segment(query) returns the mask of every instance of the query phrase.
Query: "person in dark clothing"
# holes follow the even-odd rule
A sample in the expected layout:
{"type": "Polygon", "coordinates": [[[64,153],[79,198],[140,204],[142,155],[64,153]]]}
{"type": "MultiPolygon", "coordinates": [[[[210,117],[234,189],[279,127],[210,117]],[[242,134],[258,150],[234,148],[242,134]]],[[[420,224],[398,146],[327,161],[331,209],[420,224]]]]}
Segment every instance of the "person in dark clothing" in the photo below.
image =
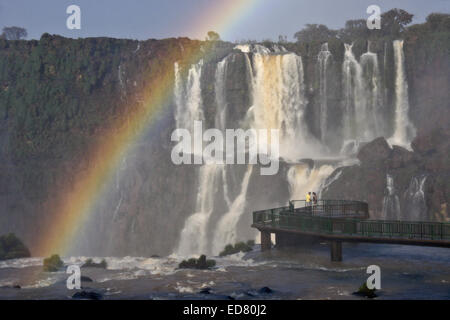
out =
{"type": "Polygon", "coordinates": [[[318,202],[317,196],[315,192],[313,192],[312,199],[313,204],[316,205],[317,205],[317,200],[318,202]]]}

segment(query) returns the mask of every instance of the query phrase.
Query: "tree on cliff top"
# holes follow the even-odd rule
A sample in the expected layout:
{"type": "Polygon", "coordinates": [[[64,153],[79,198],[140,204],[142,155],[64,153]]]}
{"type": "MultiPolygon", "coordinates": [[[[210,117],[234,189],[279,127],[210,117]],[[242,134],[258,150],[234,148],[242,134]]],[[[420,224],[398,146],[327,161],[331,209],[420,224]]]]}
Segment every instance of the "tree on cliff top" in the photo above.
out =
{"type": "Polygon", "coordinates": [[[440,30],[449,32],[450,28],[450,14],[435,13],[431,13],[426,19],[427,24],[428,24],[432,31],[436,31],[440,30]]]}
{"type": "MultiPolygon", "coordinates": [[[[387,36],[396,37],[406,29],[406,26],[412,22],[413,15],[404,10],[395,8],[381,14],[381,30],[369,30],[367,27],[367,23],[366,19],[346,20],[345,27],[339,30],[340,31],[330,29],[326,26],[321,24],[307,24],[305,28],[297,32],[294,36],[298,42],[309,42],[314,41],[325,42],[333,38],[338,38],[346,42],[350,42],[356,39],[367,39],[371,37],[387,36]]],[[[441,16],[431,17],[439,21],[443,19],[441,16]]]]}
{"type": "Polygon", "coordinates": [[[206,40],[209,41],[219,41],[221,40],[220,36],[217,32],[211,31],[210,30],[207,34],[207,36],[206,40]]]}
{"type": "Polygon", "coordinates": [[[399,34],[404,31],[407,25],[411,23],[414,15],[409,13],[404,10],[395,8],[390,10],[386,12],[381,15],[381,29],[384,35],[388,35],[395,36],[399,34]]]}
{"type": "Polygon", "coordinates": [[[2,31],[4,31],[3,32],[0,37],[1,38],[3,38],[7,40],[18,40],[23,39],[27,37],[27,33],[26,29],[19,27],[13,26],[11,27],[4,27],[2,31]]]}
{"type": "Polygon", "coordinates": [[[299,31],[294,34],[294,38],[296,38],[298,42],[305,42],[318,41],[323,42],[327,41],[331,38],[336,37],[338,31],[330,29],[326,26],[322,24],[306,24],[305,28],[299,31]]]}

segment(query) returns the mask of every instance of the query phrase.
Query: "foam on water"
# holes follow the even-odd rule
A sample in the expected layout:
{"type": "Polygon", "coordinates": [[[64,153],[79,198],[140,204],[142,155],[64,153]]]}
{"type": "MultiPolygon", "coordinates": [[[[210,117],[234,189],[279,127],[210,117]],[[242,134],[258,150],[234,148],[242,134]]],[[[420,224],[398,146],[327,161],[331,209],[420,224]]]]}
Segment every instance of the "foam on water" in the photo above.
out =
{"type": "Polygon", "coordinates": [[[42,266],[43,264],[43,259],[41,258],[23,258],[19,259],[14,259],[10,260],[0,261],[0,269],[7,268],[24,268],[36,266],[42,266]]]}

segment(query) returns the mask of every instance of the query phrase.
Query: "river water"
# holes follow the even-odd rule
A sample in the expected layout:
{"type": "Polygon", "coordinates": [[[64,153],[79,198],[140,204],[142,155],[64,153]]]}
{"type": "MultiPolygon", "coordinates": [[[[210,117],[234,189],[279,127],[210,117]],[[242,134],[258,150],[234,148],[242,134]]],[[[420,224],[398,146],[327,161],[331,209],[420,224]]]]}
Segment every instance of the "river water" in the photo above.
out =
{"type": "MultiPolygon", "coordinates": [[[[450,250],[446,248],[432,248],[395,245],[365,244],[343,244],[343,262],[331,262],[327,244],[315,244],[288,250],[273,250],[269,252],[261,252],[259,245],[255,245],[253,251],[246,254],[241,253],[222,258],[216,257],[217,266],[211,270],[199,270],[177,269],[178,264],[182,259],[175,256],[160,258],[130,257],[119,258],[115,257],[106,258],[108,269],[82,268],[82,275],[90,277],[94,282],[82,282],[82,289],[100,293],[104,299],[294,299],[366,299],[352,294],[367,278],[366,270],[369,265],[378,265],[381,269],[381,288],[376,299],[450,299],[450,250]],[[265,286],[274,291],[270,293],[259,291],[265,286]]],[[[77,290],[67,290],[66,285],[67,274],[63,271],[52,273],[42,272],[42,258],[27,258],[0,262],[0,299],[70,299],[77,290]],[[20,285],[21,289],[6,288],[6,286],[20,285]]],[[[64,259],[65,264],[82,264],[88,257],[72,257],[64,259]]],[[[93,261],[100,261],[100,257],[95,257],[93,261]]]]}

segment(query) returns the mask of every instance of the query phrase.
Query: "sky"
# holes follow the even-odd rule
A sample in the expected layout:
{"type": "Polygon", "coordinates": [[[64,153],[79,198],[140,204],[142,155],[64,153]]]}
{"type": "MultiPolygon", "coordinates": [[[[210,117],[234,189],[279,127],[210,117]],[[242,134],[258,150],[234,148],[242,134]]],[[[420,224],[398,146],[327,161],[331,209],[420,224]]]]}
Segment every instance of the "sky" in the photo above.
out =
{"type": "Polygon", "coordinates": [[[353,19],[367,18],[366,8],[370,5],[378,5],[383,13],[393,8],[401,8],[415,15],[413,23],[423,23],[427,15],[433,12],[450,13],[450,0],[284,0],[254,0],[254,4],[232,21],[229,26],[220,30],[214,23],[201,23],[210,10],[225,0],[40,0],[0,0],[0,28],[7,26],[18,26],[26,28],[28,32],[28,39],[39,39],[42,34],[46,32],[72,38],[105,36],[109,37],[145,40],[151,38],[156,39],[185,36],[197,39],[204,39],[209,30],[218,31],[222,39],[227,41],[260,40],[268,39],[277,40],[279,35],[285,35],[292,41],[294,33],[302,29],[305,24],[312,23],[323,24],[336,29],[344,26],[346,20],[353,19]],[[81,30],[69,30],[66,26],[67,15],[66,8],[73,3],[81,8],[81,30]],[[195,23],[203,26],[199,31],[190,27],[195,23]]]}

